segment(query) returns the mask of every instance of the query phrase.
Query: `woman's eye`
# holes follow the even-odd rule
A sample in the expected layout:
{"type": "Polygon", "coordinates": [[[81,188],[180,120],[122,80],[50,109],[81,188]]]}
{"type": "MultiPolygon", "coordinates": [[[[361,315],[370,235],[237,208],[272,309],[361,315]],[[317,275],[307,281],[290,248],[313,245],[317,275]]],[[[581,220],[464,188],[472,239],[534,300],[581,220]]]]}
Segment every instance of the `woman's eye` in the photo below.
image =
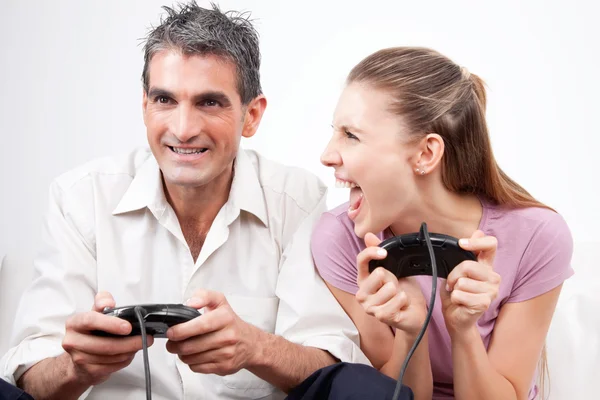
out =
{"type": "Polygon", "coordinates": [[[358,140],[358,138],[353,134],[347,130],[344,130],[344,133],[348,139],[358,140]]]}

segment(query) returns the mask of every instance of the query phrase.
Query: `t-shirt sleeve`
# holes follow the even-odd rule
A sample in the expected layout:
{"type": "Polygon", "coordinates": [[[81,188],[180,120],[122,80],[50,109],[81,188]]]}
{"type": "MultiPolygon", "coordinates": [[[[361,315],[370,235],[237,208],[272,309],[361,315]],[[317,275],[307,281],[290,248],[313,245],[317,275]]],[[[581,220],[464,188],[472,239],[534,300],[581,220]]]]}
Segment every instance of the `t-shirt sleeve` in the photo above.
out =
{"type": "Polygon", "coordinates": [[[354,295],[358,291],[357,278],[356,256],[361,250],[359,247],[359,238],[332,213],[327,212],[322,215],[313,232],[311,239],[311,249],[316,268],[323,279],[329,284],[339,289],[354,295]]]}
{"type": "Polygon", "coordinates": [[[557,287],[574,274],[571,264],[573,249],[573,240],[570,230],[565,221],[558,213],[552,213],[547,221],[541,225],[533,236],[522,257],[512,291],[507,302],[521,302],[531,299],[547,292],[557,287]]]}

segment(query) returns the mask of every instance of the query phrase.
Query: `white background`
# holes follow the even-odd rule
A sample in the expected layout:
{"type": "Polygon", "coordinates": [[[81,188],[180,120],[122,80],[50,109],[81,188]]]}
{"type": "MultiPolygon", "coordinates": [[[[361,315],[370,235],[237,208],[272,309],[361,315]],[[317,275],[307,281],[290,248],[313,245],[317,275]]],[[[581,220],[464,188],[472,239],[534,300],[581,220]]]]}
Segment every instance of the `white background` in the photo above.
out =
{"type": "MultiPolygon", "coordinates": [[[[264,1],[220,1],[222,9],[251,10],[261,36],[263,89],[270,103],[257,136],[244,144],[258,149],[271,158],[304,167],[318,174],[332,187],[332,172],[319,164],[319,156],[330,135],[331,116],[346,74],[360,59],[379,48],[400,45],[428,46],[440,51],[483,78],[489,86],[488,118],[496,156],[502,168],[535,196],[558,210],[567,220],[576,241],[600,241],[600,205],[598,201],[598,114],[600,93],[598,43],[600,32],[594,1],[506,1],[500,2],[454,1],[264,1]]],[[[49,182],[57,175],[92,158],[126,152],[145,143],[145,131],[141,117],[142,38],[150,24],[156,23],[165,0],[107,1],[42,1],[0,0],[0,206],[0,255],[17,252],[30,254],[37,249],[49,182]]],[[[329,201],[331,207],[347,199],[347,191],[332,188],[329,201]]]]}

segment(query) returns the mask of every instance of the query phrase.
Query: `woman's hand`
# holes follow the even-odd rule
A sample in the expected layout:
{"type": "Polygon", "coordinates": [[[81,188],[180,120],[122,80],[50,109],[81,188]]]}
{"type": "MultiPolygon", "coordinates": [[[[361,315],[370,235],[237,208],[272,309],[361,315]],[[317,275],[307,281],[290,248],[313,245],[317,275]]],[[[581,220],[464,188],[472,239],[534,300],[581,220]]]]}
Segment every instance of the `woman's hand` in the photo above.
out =
{"type": "Polygon", "coordinates": [[[367,233],[364,240],[367,247],[357,255],[358,281],[359,290],[356,294],[356,299],[362,306],[367,314],[392,327],[402,330],[408,334],[416,336],[420,330],[426,317],[427,311],[426,303],[418,283],[412,278],[403,278],[399,280],[392,273],[381,267],[377,268],[370,274],[369,269],[369,261],[373,259],[382,260],[388,253],[377,245],[381,242],[373,233],[367,233]]]}
{"type": "Polygon", "coordinates": [[[489,307],[492,302],[498,295],[501,277],[492,269],[497,247],[497,239],[492,236],[486,236],[482,231],[476,231],[470,239],[462,239],[458,242],[463,249],[475,252],[478,261],[464,261],[454,268],[449,275],[445,286],[440,289],[442,304],[442,310],[446,325],[450,335],[468,330],[473,327],[481,316],[489,307]]]}

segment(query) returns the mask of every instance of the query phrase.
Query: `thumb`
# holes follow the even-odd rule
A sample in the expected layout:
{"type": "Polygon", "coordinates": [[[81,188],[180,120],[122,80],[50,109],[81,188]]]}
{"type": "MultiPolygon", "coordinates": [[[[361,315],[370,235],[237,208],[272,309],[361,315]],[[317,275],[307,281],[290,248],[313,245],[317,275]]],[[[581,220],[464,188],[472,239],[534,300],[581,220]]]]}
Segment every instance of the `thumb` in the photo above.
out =
{"type": "Polygon", "coordinates": [[[485,234],[484,232],[480,230],[476,230],[472,235],[471,238],[473,239],[477,238],[481,238],[485,236],[485,234]]]}
{"type": "Polygon", "coordinates": [[[369,232],[364,237],[364,241],[366,246],[357,256],[357,281],[359,285],[363,281],[370,275],[369,264],[370,260],[374,259],[378,259],[385,258],[385,250],[379,249],[376,253],[383,252],[383,255],[379,254],[376,257],[374,254],[373,248],[377,246],[381,241],[377,236],[369,232]]]}
{"type": "Polygon", "coordinates": [[[214,310],[222,305],[227,303],[225,296],[219,292],[208,290],[200,289],[195,292],[191,298],[186,301],[185,305],[193,308],[200,309],[205,307],[209,310],[214,310]]]}
{"type": "Polygon", "coordinates": [[[381,242],[381,240],[374,234],[370,232],[369,232],[365,235],[364,240],[366,247],[378,246],[381,242]]]}
{"type": "Polygon", "coordinates": [[[440,299],[444,302],[449,301],[451,296],[451,294],[449,290],[447,285],[446,280],[443,280],[439,286],[440,299]]]}
{"type": "Polygon", "coordinates": [[[116,303],[113,297],[108,291],[104,291],[97,293],[94,300],[94,304],[92,310],[97,312],[101,312],[107,307],[111,308],[115,307],[116,303]]]}

